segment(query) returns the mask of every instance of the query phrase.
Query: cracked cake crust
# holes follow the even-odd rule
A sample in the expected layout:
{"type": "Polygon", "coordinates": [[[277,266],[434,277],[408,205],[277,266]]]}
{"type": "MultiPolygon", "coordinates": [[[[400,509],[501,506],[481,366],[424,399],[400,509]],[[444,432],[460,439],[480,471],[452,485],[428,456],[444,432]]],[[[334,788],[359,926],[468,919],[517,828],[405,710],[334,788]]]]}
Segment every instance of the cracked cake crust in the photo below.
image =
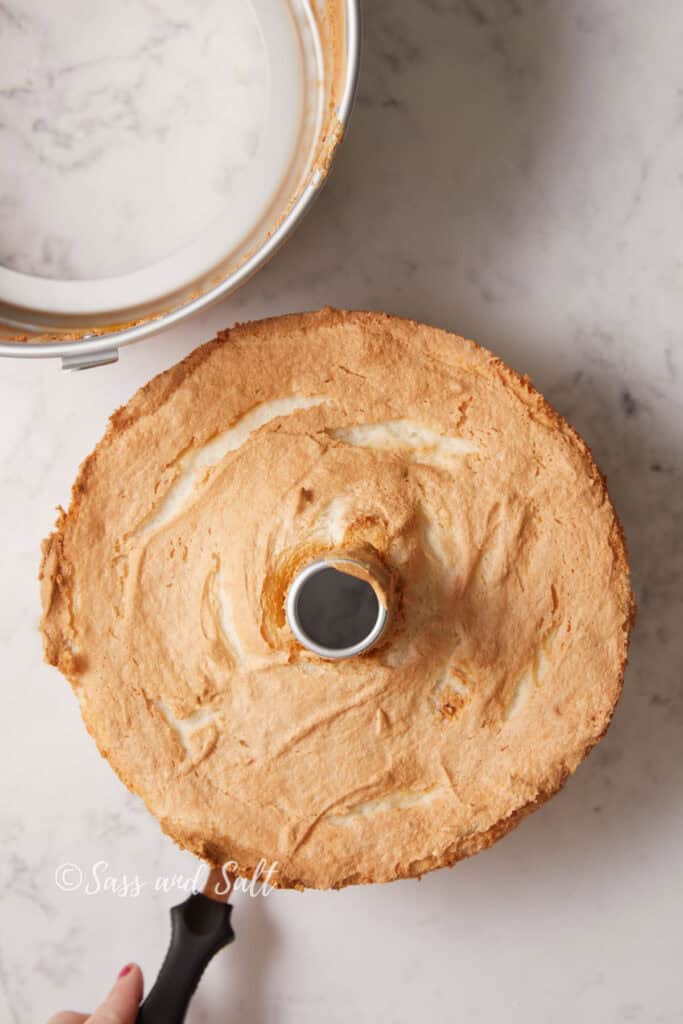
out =
{"type": "Polygon", "coordinates": [[[41,581],[45,657],[71,681],[91,736],[128,788],[139,794],[173,840],[214,865],[234,860],[248,877],[262,860],[277,865],[272,881],[283,887],[333,887],[419,875],[488,847],[559,789],[607,728],[621,689],[634,610],[623,532],[587,446],[529,382],[475,343],[422,324],[378,314],[325,310],[238,326],[225,332],[146,385],[111,418],[106,435],[81,467],[68,508],[43,546],[41,581]],[[287,630],[283,608],[288,582],[305,561],[333,551],[381,561],[393,580],[396,604],[389,629],[376,648],[348,662],[327,663],[299,647],[287,630]]]}

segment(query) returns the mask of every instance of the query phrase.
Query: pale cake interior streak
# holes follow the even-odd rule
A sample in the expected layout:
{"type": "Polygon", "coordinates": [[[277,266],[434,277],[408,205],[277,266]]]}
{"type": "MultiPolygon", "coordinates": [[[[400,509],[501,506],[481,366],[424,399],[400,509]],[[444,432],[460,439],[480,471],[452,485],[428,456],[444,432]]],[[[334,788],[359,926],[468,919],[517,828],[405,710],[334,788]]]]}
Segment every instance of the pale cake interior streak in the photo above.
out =
{"type": "Polygon", "coordinates": [[[436,795],[437,791],[435,787],[424,792],[415,792],[407,790],[398,790],[391,793],[386,796],[352,805],[344,813],[328,814],[326,819],[332,824],[338,826],[344,826],[352,819],[360,815],[367,816],[376,812],[407,808],[430,802],[436,795]]]}
{"type": "Polygon", "coordinates": [[[552,641],[558,630],[552,630],[548,636],[541,640],[533,655],[530,665],[520,678],[515,687],[506,709],[506,718],[510,719],[520,711],[523,704],[528,698],[533,688],[539,686],[547,676],[553,664],[552,649],[552,641]]]}
{"type": "Polygon", "coordinates": [[[200,708],[191,715],[185,718],[177,718],[163,701],[156,701],[155,704],[167,722],[177,734],[187,756],[193,756],[189,743],[189,739],[195,731],[213,722],[216,718],[211,711],[205,708],[200,708]]]}
{"type": "Polygon", "coordinates": [[[226,455],[239,449],[253,432],[277,418],[287,416],[297,411],[310,408],[323,403],[325,398],[287,397],[260,404],[245,414],[232,426],[214,437],[203,445],[191,448],[186,454],[179,456],[177,464],[178,474],[173,484],[156,510],[138,529],[137,534],[144,536],[157,530],[183,511],[205,474],[222,461],[226,455]]]}
{"type": "Polygon", "coordinates": [[[351,445],[379,450],[406,450],[413,453],[416,461],[424,464],[449,468],[453,457],[477,452],[477,447],[473,442],[463,438],[436,433],[418,422],[404,419],[350,426],[331,431],[333,436],[351,445]]]}

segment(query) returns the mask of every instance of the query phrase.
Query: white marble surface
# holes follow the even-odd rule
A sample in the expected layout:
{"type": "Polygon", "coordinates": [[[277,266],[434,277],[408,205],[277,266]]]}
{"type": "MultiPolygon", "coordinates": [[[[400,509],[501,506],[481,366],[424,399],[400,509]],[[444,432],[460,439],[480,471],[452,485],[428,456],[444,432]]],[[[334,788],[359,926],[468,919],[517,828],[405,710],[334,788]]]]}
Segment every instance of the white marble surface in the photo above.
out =
{"type": "MultiPolygon", "coordinates": [[[[51,526],[54,505],[65,502],[78,464],[101,434],[108,414],[141,384],[223,326],[239,319],[330,303],[409,314],[474,336],[533,379],[592,445],[627,529],[640,608],[624,695],[609,735],[556,799],[493,849],[456,868],[417,881],[329,894],[281,894],[236,900],[237,943],[211,965],[188,1017],[191,1024],[239,1020],[247,1024],[448,1021],[521,1024],[683,1021],[681,954],[683,727],[683,66],[683,7],[672,0],[397,0],[366,3],[366,44],[358,107],[332,179],[316,207],[287,248],[237,296],[183,327],[123,352],[119,365],[68,377],[53,362],[0,364],[0,433],[3,596],[1,618],[3,712],[0,721],[0,1022],[40,1024],[60,1006],[91,1006],[123,963],[136,958],[152,977],[167,943],[169,896],[146,892],[137,898],[60,892],[53,879],[58,864],[109,861],[113,875],[190,872],[194,869],[110,772],[82,727],[75,701],[57,673],[41,664],[36,573],[39,541],[51,526]]],[[[0,2],[0,28],[12,5],[0,2]]]]}
{"type": "Polygon", "coordinates": [[[0,163],[0,262],[14,270],[50,277],[88,279],[129,272],[170,254],[191,241],[220,214],[231,191],[244,193],[261,139],[268,93],[268,61],[254,11],[241,0],[166,0],[161,4],[138,0],[63,0],[47,5],[44,0],[6,0],[0,7],[0,145],[7,157],[0,163]],[[226,38],[239,56],[226,61],[226,38]]]}

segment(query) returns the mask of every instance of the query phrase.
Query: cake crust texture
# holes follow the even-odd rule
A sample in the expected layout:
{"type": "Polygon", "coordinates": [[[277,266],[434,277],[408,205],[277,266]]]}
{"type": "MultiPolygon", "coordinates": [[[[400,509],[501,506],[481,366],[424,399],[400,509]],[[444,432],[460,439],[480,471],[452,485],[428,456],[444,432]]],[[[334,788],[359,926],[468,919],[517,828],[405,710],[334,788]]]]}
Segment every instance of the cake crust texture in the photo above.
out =
{"type": "Polygon", "coordinates": [[[241,874],[252,875],[260,862],[276,866],[270,880],[283,887],[333,887],[419,875],[487,848],[559,789],[606,730],[620,694],[634,609],[623,532],[587,445],[529,383],[477,344],[434,328],[388,315],[325,310],[236,326],[150,382],[111,418],[106,434],[80,469],[69,506],[44,544],[41,577],[45,657],[72,682],[88,731],[125,784],[142,799],[174,841],[214,865],[235,861],[241,874]],[[287,626],[283,605],[290,580],[307,561],[337,552],[383,566],[392,584],[390,624],[378,645],[359,657],[328,663],[298,645],[287,626]]]}

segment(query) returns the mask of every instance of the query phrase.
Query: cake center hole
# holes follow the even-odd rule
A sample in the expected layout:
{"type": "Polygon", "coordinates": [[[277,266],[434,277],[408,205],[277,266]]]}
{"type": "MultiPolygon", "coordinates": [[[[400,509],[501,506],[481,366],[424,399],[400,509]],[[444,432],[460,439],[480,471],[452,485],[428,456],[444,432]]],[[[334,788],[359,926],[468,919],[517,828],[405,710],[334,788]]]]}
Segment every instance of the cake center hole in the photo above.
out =
{"type": "Polygon", "coordinates": [[[376,627],[380,613],[380,604],[374,589],[367,581],[326,565],[310,575],[302,583],[297,594],[296,615],[301,633],[319,647],[340,651],[362,644],[370,635],[376,627]]]}

